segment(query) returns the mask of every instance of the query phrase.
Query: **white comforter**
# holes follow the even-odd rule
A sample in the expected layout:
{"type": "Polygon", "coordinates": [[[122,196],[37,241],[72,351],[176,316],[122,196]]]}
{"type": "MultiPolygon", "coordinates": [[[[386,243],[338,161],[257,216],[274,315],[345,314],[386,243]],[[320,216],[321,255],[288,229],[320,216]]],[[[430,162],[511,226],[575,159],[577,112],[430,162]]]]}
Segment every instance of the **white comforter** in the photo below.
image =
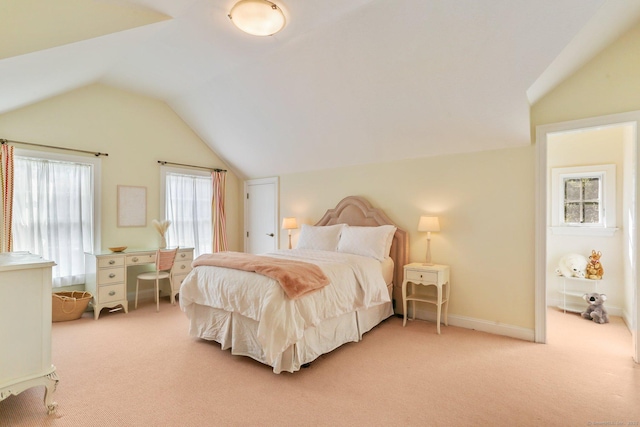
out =
{"type": "Polygon", "coordinates": [[[318,291],[295,300],[288,299],[277,281],[260,274],[218,267],[202,266],[194,268],[181,285],[179,302],[183,312],[191,304],[205,305],[241,314],[258,322],[258,336],[268,363],[273,363],[283,351],[302,337],[305,329],[327,319],[362,308],[367,308],[389,301],[389,296],[381,270],[381,263],[375,259],[351,254],[302,249],[276,251],[265,255],[309,262],[318,265],[330,280],[330,284],[318,291]]]}

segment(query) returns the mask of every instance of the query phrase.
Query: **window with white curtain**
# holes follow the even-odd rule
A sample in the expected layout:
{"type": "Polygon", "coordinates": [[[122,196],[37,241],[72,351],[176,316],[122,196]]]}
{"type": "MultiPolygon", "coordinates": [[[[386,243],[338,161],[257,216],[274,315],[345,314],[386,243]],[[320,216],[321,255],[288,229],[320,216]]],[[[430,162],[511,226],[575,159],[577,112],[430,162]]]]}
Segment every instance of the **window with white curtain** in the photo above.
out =
{"type": "Polygon", "coordinates": [[[53,287],[84,284],[85,274],[84,253],[92,251],[100,243],[96,215],[97,210],[96,206],[100,159],[23,150],[16,150],[14,161],[14,184],[13,227],[14,251],[29,251],[57,263],[53,270],[53,287]]]}
{"type": "Polygon", "coordinates": [[[161,166],[161,197],[163,201],[165,219],[170,220],[171,224],[167,232],[167,246],[194,247],[194,256],[212,252],[212,180],[210,172],[161,166]]]}

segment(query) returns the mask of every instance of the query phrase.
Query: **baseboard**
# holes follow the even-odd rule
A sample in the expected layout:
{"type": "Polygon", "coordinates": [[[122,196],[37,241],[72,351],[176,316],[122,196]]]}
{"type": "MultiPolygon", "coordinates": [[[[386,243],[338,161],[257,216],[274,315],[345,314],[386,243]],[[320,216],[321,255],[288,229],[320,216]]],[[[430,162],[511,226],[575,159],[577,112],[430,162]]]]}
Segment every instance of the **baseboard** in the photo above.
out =
{"type": "Polygon", "coordinates": [[[632,319],[629,312],[625,310],[623,310],[622,318],[629,331],[632,332],[632,330],[631,326],[633,323],[632,319]]]}
{"type": "MultiPolygon", "coordinates": [[[[496,322],[456,315],[448,314],[448,321],[449,325],[495,334],[528,341],[534,341],[535,335],[535,330],[496,322]]],[[[436,322],[436,313],[433,311],[416,309],[416,319],[424,320],[436,322]]],[[[446,327],[442,323],[441,330],[446,327]]]]}
{"type": "MultiPolygon", "coordinates": [[[[609,305],[605,302],[605,307],[608,314],[613,316],[622,317],[624,318],[623,309],[619,307],[609,305]]],[[[557,307],[562,305],[562,299],[557,299],[547,298],[547,307],[557,307]]],[[[585,311],[587,307],[587,303],[585,301],[585,311]]]]}
{"type": "MultiPolygon", "coordinates": [[[[138,293],[138,297],[139,301],[151,300],[155,300],[154,295],[155,287],[143,287],[141,286],[138,293]]],[[[131,305],[135,300],[135,290],[127,293],[127,298],[131,305]]],[[[159,291],[159,295],[161,298],[169,296],[169,293],[164,291],[162,288],[159,291]]]]}

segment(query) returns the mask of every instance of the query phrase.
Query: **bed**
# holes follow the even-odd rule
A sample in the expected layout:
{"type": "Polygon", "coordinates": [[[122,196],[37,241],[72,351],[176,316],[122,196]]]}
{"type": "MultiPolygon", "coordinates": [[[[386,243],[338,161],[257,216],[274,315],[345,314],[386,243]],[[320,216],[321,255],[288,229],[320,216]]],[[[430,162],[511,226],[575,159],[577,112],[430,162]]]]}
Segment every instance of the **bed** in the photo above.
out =
{"type": "Polygon", "coordinates": [[[329,280],[329,285],[291,300],[275,279],[257,273],[209,265],[198,265],[197,259],[192,270],[182,283],[180,290],[180,306],[189,319],[189,334],[194,337],[218,342],[223,350],[230,349],[232,354],[247,356],[272,367],[275,373],[297,371],[320,356],[348,342],[359,342],[365,333],[393,314],[394,286],[402,284],[402,270],[408,258],[408,234],[394,224],[381,210],[372,207],[366,199],[356,196],[349,196],[342,200],[313,226],[302,226],[296,249],[277,251],[263,255],[272,259],[295,260],[318,266],[329,280]]]}

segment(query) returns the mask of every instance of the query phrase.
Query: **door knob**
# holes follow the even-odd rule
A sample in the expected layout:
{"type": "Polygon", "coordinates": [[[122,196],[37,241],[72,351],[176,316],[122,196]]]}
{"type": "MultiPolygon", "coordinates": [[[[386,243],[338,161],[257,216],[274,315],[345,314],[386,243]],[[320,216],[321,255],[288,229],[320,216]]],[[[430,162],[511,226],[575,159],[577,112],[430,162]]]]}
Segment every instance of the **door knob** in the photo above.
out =
{"type": "Polygon", "coordinates": [[[267,233],[268,236],[273,237],[274,237],[274,233],[267,233]]]}

